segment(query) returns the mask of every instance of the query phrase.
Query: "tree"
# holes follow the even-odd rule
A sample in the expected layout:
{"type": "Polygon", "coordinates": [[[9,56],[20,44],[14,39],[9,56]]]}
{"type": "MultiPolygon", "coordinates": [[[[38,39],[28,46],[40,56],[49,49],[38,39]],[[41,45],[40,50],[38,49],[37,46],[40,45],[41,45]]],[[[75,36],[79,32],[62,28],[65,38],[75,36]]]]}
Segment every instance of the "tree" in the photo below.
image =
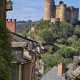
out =
{"type": "Polygon", "coordinates": [[[77,55],[77,49],[76,49],[72,47],[69,47],[65,46],[61,48],[56,54],[58,54],[63,57],[66,58],[74,58],[72,57],[77,55]]]}
{"type": "Polygon", "coordinates": [[[73,26],[70,24],[66,22],[62,22],[60,25],[61,35],[62,37],[66,38],[72,35],[74,30],[73,26]]]}
{"type": "Polygon", "coordinates": [[[58,25],[55,24],[53,28],[53,33],[56,33],[57,34],[59,38],[65,38],[65,39],[70,36],[72,36],[72,35],[74,31],[74,29],[72,25],[66,22],[63,22],[58,25]]]}
{"type": "Polygon", "coordinates": [[[10,75],[11,61],[12,58],[11,53],[10,40],[10,38],[9,33],[4,24],[2,23],[0,23],[0,80],[10,80],[10,75]]]}
{"type": "Polygon", "coordinates": [[[48,31],[49,30],[45,30],[42,32],[37,33],[39,34],[39,35],[43,40],[44,41],[48,44],[49,44],[53,43],[55,39],[54,38],[52,32],[48,31]]]}
{"type": "Polygon", "coordinates": [[[76,35],[72,35],[74,36],[68,38],[67,41],[69,45],[75,44],[77,40],[77,36],[76,35]]]}
{"type": "Polygon", "coordinates": [[[48,53],[50,52],[43,54],[42,53],[41,58],[45,64],[45,73],[49,71],[54,65],[54,56],[50,54],[48,53]]]}
{"type": "Polygon", "coordinates": [[[79,38],[80,36],[80,26],[76,26],[75,31],[74,29],[74,34],[78,36],[79,38]]]}

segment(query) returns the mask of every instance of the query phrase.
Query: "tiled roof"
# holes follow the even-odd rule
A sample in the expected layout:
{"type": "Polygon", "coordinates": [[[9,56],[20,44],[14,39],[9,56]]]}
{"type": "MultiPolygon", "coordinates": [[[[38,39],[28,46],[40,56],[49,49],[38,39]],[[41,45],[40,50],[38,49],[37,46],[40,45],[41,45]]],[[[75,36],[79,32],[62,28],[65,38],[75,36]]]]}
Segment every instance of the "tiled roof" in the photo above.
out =
{"type": "Polygon", "coordinates": [[[23,37],[15,33],[11,32],[10,31],[10,36],[11,36],[13,40],[20,42],[30,42],[39,43],[35,41],[28,38],[23,37]]]}
{"type": "Polygon", "coordinates": [[[37,46],[38,42],[35,41],[21,36],[15,33],[11,32],[10,33],[11,41],[14,42],[26,42],[27,45],[26,45],[29,50],[34,50],[36,48],[33,46],[37,46]]]}

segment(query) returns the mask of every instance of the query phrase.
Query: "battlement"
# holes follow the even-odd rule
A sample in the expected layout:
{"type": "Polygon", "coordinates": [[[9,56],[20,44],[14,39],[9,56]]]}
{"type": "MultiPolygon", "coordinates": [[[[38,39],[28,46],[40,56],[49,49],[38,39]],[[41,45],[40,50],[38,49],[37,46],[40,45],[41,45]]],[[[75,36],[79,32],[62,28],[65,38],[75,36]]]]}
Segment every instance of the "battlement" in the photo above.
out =
{"type": "Polygon", "coordinates": [[[63,2],[65,1],[60,1],[59,3],[60,5],[65,3],[63,2]]]}
{"type": "Polygon", "coordinates": [[[51,3],[51,0],[45,0],[45,3],[51,3]]]}
{"type": "Polygon", "coordinates": [[[6,19],[6,21],[11,22],[16,22],[16,19],[6,19]]]}

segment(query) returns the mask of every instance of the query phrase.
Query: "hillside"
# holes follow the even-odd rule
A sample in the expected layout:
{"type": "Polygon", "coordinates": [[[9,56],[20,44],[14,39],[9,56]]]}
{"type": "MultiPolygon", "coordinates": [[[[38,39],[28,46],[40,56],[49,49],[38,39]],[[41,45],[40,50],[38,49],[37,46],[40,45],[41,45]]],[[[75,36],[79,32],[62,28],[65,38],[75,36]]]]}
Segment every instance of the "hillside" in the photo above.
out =
{"type": "Polygon", "coordinates": [[[60,62],[64,62],[66,65],[72,62],[73,58],[73,56],[80,55],[80,25],[74,25],[74,26],[66,22],[62,22],[62,23],[57,22],[54,24],[40,20],[27,31],[21,33],[21,35],[28,37],[37,41],[37,43],[38,41],[40,45],[44,47],[44,52],[41,52],[41,53],[38,58],[38,59],[42,59],[45,65],[45,73],[49,70],[54,66],[58,64],[60,62]]]}
{"type": "Polygon", "coordinates": [[[31,25],[33,22],[31,21],[17,21],[16,28],[16,32],[19,33],[20,33],[26,30],[26,29],[30,29],[31,25]]]}

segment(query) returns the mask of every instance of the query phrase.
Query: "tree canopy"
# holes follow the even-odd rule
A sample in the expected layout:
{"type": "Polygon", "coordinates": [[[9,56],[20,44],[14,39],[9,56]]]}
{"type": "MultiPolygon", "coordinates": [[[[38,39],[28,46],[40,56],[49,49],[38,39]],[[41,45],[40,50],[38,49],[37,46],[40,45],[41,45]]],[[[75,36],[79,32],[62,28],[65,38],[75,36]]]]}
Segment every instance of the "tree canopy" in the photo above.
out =
{"type": "Polygon", "coordinates": [[[12,56],[11,55],[11,51],[10,38],[8,30],[7,30],[5,25],[4,24],[0,22],[0,80],[10,80],[10,76],[11,62],[12,56]]]}
{"type": "Polygon", "coordinates": [[[42,45],[44,47],[45,51],[44,51],[42,55],[41,53],[41,58],[43,61],[45,65],[45,72],[46,72],[52,68],[52,67],[56,65],[60,62],[64,61],[64,63],[69,64],[71,61],[72,63],[73,56],[80,55],[80,25],[73,25],[69,23],[65,22],[62,22],[53,24],[49,22],[47,22],[42,19],[43,20],[41,20],[35,23],[37,24],[34,25],[35,31],[33,32],[32,33],[30,29],[29,32],[24,33],[28,35],[26,36],[30,36],[28,37],[32,36],[31,38],[35,37],[34,38],[35,40],[41,44],[39,45],[42,45]]]}

